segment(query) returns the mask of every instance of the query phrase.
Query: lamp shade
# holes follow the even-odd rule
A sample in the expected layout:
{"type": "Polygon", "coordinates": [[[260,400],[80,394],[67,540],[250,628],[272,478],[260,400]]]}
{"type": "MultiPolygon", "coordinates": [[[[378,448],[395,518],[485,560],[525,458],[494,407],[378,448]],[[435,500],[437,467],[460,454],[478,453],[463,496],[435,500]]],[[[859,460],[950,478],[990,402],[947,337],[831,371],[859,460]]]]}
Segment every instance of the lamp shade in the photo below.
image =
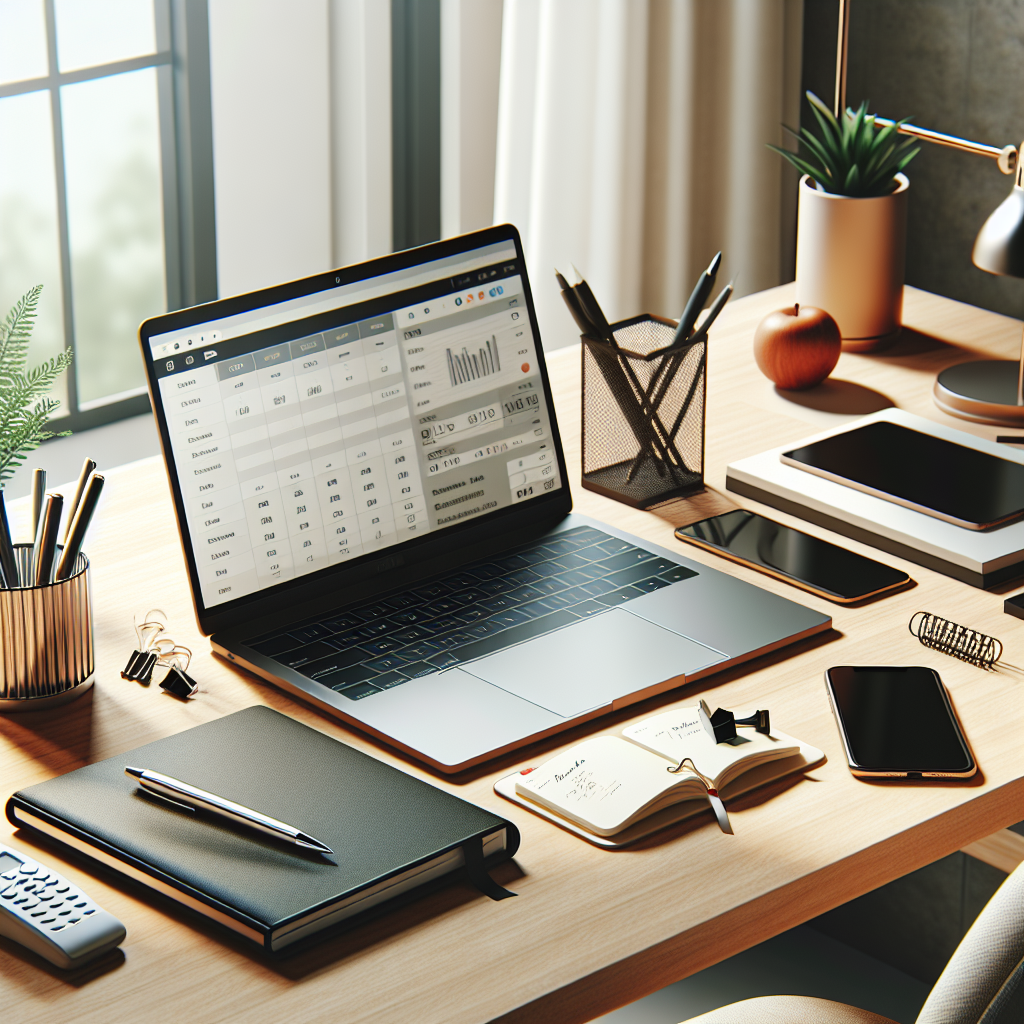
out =
{"type": "Polygon", "coordinates": [[[1014,187],[1010,194],[988,218],[977,236],[972,254],[973,263],[980,268],[994,274],[1024,277],[1024,188],[1021,183],[1024,170],[1018,158],[1018,165],[1014,187]]]}

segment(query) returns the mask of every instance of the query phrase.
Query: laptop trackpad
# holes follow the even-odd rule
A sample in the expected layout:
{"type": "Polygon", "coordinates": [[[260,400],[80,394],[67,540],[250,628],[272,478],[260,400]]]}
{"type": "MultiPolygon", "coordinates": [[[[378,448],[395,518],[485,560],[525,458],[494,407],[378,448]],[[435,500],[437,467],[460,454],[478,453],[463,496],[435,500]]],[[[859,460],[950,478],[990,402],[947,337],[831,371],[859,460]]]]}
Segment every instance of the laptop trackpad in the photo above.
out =
{"type": "Polygon", "coordinates": [[[563,717],[573,717],[627,695],[672,678],[693,673],[706,666],[725,659],[722,654],[618,608],[462,666],[463,670],[563,717]]]}

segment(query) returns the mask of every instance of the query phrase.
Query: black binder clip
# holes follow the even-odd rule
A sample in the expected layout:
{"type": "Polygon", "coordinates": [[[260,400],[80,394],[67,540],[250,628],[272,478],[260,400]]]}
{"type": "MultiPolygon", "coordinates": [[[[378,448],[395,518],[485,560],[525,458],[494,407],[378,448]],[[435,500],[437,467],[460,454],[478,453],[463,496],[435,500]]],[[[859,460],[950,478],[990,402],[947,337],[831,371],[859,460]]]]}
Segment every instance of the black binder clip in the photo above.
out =
{"type": "Polygon", "coordinates": [[[121,677],[128,680],[141,682],[147,684],[151,681],[153,668],[157,662],[158,654],[154,651],[146,651],[134,650],[125,667],[121,672],[121,677]]]}
{"type": "Polygon", "coordinates": [[[737,719],[733,712],[720,708],[712,714],[706,702],[701,698],[699,705],[699,713],[701,722],[708,734],[718,743],[727,742],[737,738],[737,726],[754,728],[758,732],[766,735],[770,734],[770,716],[768,710],[758,710],[746,718],[737,719]]]}
{"type": "MultiPolygon", "coordinates": [[[[180,659],[183,655],[185,659],[184,668],[172,662],[165,677],[159,685],[163,689],[172,695],[183,700],[188,700],[198,692],[198,683],[185,672],[190,662],[191,654],[189,649],[180,646],[176,646],[163,657],[169,660],[180,659]]],[[[166,663],[162,658],[160,663],[166,663]]]]}
{"type": "Polygon", "coordinates": [[[169,645],[171,650],[174,646],[173,641],[160,635],[165,632],[165,624],[157,616],[164,617],[164,613],[158,609],[152,609],[147,613],[143,624],[135,626],[139,647],[133,652],[121,674],[122,678],[148,685],[151,680],[153,669],[161,655],[161,645],[169,645]]]}

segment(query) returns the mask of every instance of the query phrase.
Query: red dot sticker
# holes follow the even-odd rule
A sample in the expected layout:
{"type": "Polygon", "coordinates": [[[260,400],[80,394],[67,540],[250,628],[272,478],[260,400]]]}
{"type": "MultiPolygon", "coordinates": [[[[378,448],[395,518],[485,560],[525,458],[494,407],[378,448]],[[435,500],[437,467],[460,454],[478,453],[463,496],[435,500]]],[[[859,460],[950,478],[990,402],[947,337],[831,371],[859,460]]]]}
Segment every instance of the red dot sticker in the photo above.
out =
{"type": "Polygon", "coordinates": [[[530,366],[528,363],[523,363],[521,367],[522,372],[525,373],[529,372],[530,366]]]}

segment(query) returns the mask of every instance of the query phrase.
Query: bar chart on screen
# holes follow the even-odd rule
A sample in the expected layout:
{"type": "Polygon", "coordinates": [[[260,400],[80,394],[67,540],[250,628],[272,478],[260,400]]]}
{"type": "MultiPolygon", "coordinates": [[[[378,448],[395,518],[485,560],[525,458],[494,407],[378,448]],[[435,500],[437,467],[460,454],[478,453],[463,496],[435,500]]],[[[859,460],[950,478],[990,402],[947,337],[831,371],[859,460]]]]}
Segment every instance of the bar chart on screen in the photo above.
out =
{"type": "Polygon", "coordinates": [[[492,334],[490,338],[486,339],[476,352],[472,353],[467,346],[463,346],[460,352],[455,352],[450,348],[445,349],[450,381],[452,387],[488,376],[501,371],[500,360],[496,336],[492,334]]]}

